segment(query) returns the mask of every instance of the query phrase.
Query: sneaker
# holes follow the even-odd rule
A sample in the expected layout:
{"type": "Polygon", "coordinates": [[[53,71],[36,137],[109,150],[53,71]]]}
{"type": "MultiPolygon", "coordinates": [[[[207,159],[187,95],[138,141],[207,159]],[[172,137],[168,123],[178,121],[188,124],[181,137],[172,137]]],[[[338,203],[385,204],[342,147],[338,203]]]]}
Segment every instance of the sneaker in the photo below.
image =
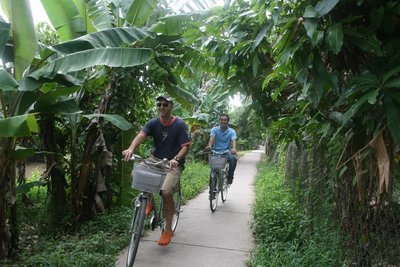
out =
{"type": "Polygon", "coordinates": [[[146,216],[150,215],[151,212],[153,208],[153,203],[152,201],[148,201],[146,207],[145,214],[146,216]]]}

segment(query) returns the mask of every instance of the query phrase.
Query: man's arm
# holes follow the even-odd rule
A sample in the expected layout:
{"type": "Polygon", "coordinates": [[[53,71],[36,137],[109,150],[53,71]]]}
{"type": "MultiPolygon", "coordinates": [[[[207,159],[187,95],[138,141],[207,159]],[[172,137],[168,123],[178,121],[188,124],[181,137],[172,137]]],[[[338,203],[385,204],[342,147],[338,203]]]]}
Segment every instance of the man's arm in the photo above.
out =
{"type": "Polygon", "coordinates": [[[232,145],[231,152],[232,154],[236,154],[237,150],[236,149],[236,139],[233,139],[232,141],[232,145]]]}
{"type": "Polygon", "coordinates": [[[215,136],[210,136],[210,138],[207,146],[206,149],[211,149],[213,144],[215,140],[215,136]]]}
{"type": "Polygon", "coordinates": [[[133,140],[131,144],[128,149],[124,150],[122,153],[123,156],[125,161],[128,161],[132,155],[136,150],[139,145],[145,140],[146,136],[147,135],[143,132],[140,132],[133,140]]]}
{"type": "Polygon", "coordinates": [[[178,158],[180,160],[184,158],[188,152],[189,148],[188,149],[188,145],[183,145],[178,153],[174,158],[170,160],[170,166],[171,168],[174,167],[178,166],[179,161],[175,159],[178,158]]]}

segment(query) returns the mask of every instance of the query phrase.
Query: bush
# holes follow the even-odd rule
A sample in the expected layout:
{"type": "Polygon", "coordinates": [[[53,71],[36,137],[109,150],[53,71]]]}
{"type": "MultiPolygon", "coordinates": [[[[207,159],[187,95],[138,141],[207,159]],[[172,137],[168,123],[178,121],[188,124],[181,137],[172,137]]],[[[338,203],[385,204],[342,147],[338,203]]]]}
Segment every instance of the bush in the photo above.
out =
{"type": "Polygon", "coordinates": [[[208,185],[208,180],[210,169],[204,162],[191,161],[186,163],[185,169],[182,176],[181,180],[181,184],[183,196],[184,201],[191,199],[197,195],[205,189],[208,185]]]}
{"type": "Polygon", "coordinates": [[[331,227],[328,216],[317,221],[312,221],[307,218],[305,208],[299,206],[293,196],[292,192],[284,185],[283,172],[271,163],[262,162],[259,166],[259,172],[256,178],[256,200],[253,209],[254,220],[252,226],[257,245],[249,262],[249,266],[305,266],[335,266],[338,259],[338,233],[331,227]]]}

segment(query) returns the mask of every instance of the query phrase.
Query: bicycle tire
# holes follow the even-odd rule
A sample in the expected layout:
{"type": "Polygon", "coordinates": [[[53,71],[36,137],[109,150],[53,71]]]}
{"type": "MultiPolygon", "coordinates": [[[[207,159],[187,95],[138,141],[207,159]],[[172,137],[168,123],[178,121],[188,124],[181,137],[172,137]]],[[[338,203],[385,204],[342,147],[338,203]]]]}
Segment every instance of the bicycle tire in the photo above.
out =
{"type": "Polygon", "coordinates": [[[175,205],[175,209],[172,222],[172,231],[175,232],[179,219],[181,209],[181,205],[182,195],[180,187],[179,189],[176,193],[175,191],[173,195],[175,205]]]}
{"type": "Polygon", "coordinates": [[[217,207],[219,194],[217,178],[217,177],[214,176],[218,174],[217,173],[216,171],[212,171],[210,172],[209,185],[209,194],[210,210],[214,213],[217,207]],[[216,191],[217,192],[213,192],[215,187],[216,191]]]}
{"type": "Polygon", "coordinates": [[[222,179],[221,194],[221,198],[222,202],[225,202],[227,198],[229,185],[228,184],[226,172],[225,170],[221,175],[223,175],[222,179]]]}
{"type": "Polygon", "coordinates": [[[131,235],[128,247],[126,266],[128,267],[132,267],[134,263],[136,256],[140,240],[144,225],[145,219],[145,213],[147,201],[147,198],[143,197],[139,197],[140,205],[141,206],[136,207],[135,205],[130,231],[131,235]]]}

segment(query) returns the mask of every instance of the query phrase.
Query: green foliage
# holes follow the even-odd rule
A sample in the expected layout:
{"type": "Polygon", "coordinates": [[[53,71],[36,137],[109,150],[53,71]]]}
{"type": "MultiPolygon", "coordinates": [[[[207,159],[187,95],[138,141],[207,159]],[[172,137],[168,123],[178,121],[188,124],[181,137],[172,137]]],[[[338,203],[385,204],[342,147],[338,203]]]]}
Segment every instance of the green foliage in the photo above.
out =
{"type": "Polygon", "coordinates": [[[27,246],[22,251],[21,260],[17,263],[22,266],[103,266],[114,266],[115,262],[115,257],[126,245],[128,241],[128,232],[131,216],[130,209],[126,207],[122,207],[114,209],[99,216],[96,220],[83,225],[76,235],[66,235],[62,236],[58,239],[46,238],[35,239],[31,244],[23,244],[27,246]]]}
{"type": "Polygon", "coordinates": [[[183,195],[183,199],[187,201],[187,200],[191,199],[197,195],[207,187],[208,183],[208,179],[210,170],[208,166],[204,162],[196,161],[188,161],[183,172],[181,180],[181,184],[183,195]]]}
{"type": "MultiPolygon", "coordinates": [[[[32,203],[29,207],[20,206],[19,211],[20,221],[23,226],[21,232],[21,241],[20,248],[22,253],[20,260],[17,261],[18,266],[89,266],[114,266],[117,255],[127,246],[129,239],[128,233],[132,214],[129,206],[115,207],[96,217],[95,221],[90,221],[82,225],[76,234],[69,234],[65,232],[61,235],[54,237],[52,229],[49,229],[46,214],[48,210],[46,192],[46,188],[42,187],[35,187],[28,193],[32,203]]],[[[188,161],[181,179],[182,185],[183,201],[188,201],[200,193],[207,187],[208,182],[209,166],[202,162],[188,161]]],[[[135,192],[131,189],[131,197],[133,197],[135,192]]],[[[34,172],[35,177],[39,175],[34,172]]]]}
{"type": "Polygon", "coordinates": [[[284,186],[283,176],[283,172],[278,170],[274,164],[263,162],[259,166],[259,172],[256,178],[256,200],[253,211],[254,219],[252,227],[256,239],[257,245],[249,262],[249,266],[329,266],[336,266],[338,258],[338,235],[336,231],[332,229],[329,223],[329,219],[326,217],[314,222],[307,219],[305,215],[305,208],[299,206],[292,193],[289,189],[284,186]]]}
{"type": "MultiPolygon", "coordinates": [[[[255,208],[253,229],[257,235],[257,238],[264,242],[289,242],[296,238],[296,231],[298,228],[299,218],[295,218],[300,214],[296,213],[297,208],[289,190],[284,188],[283,179],[280,178],[280,173],[269,173],[269,176],[262,177],[263,170],[261,170],[256,182],[256,200],[255,208]]],[[[272,167],[273,170],[276,167],[272,167]]]]}
{"type": "Polygon", "coordinates": [[[235,127],[238,137],[237,142],[237,146],[238,150],[247,150],[256,149],[258,145],[262,144],[264,140],[265,126],[260,116],[255,111],[250,103],[246,103],[243,106],[236,108],[231,116],[231,122],[235,127]]]}
{"type": "Polygon", "coordinates": [[[38,41],[46,45],[53,45],[59,43],[59,40],[60,38],[56,31],[47,23],[46,22],[42,22],[38,24],[37,24],[35,28],[36,33],[38,41]]]}

